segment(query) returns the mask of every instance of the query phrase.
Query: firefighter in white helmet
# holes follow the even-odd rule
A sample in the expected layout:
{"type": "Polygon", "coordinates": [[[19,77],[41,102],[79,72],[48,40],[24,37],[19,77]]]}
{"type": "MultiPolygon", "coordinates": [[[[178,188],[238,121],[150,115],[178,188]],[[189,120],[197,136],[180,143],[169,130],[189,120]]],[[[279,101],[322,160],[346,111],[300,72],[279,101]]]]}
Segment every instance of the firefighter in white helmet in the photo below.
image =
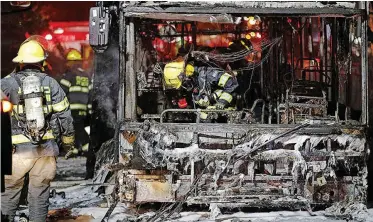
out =
{"type": "Polygon", "coordinates": [[[71,114],[67,97],[57,81],[45,74],[43,70],[43,64],[47,56],[45,50],[39,42],[34,40],[26,40],[20,47],[17,56],[12,60],[19,65],[17,70],[4,78],[1,82],[1,89],[8,97],[14,105],[12,113],[12,137],[13,151],[12,160],[13,164],[12,169],[12,175],[5,177],[5,191],[1,197],[1,210],[5,220],[13,221],[18,205],[25,177],[28,172],[29,176],[28,193],[28,202],[31,221],[40,222],[45,222],[48,211],[50,182],[54,177],[56,173],[56,158],[59,153],[58,146],[56,142],[56,138],[61,136],[63,146],[67,153],[67,158],[76,152],[74,145],[74,135],[73,120],[71,114]]]}

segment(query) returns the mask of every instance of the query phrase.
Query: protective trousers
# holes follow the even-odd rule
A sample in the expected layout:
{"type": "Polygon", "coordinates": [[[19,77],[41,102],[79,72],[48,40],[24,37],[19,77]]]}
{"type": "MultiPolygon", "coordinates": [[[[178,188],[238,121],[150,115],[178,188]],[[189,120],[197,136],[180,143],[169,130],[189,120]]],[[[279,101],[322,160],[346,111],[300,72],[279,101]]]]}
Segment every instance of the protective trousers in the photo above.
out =
{"type": "Polygon", "coordinates": [[[11,222],[13,220],[18,206],[25,177],[27,173],[29,173],[28,196],[28,201],[30,221],[37,222],[45,222],[48,213],[50,186],[50,182],[54,179],[56,172],[56,158],[53,156],[49,156],[27,159],[22,157],[22,155],[15,153],[12,158],[13,163],[11,176],[5,176],[5,191],[1,196],[1,208],[2,214],[9,216],[11,222]]]}
{"type": "Polygon", "coordinates": [[[89,136],[85,130],[85,125],[84,120],[72,117],[74,118],[74,122],[75,136],[75,142],[76,148],[85,152],[89,151],[88,150],[89,140],[89,136]]]}

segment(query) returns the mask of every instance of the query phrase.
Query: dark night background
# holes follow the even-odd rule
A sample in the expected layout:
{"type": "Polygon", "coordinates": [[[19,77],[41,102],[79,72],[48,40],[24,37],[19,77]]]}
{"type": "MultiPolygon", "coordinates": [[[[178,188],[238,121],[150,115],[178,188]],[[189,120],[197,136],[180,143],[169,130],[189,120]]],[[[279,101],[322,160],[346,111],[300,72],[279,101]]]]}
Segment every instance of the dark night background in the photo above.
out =
{"type": "Polygon", "coordinates": [[[1,12],[2,10],[1,19],[1,77],[4,77],[12,71],[14,67],[12,60],[16,55],[20,44],[25,40],[25,33],[34,34],[39,34],[43,31],[48,30],[49,25],[47,24],[51,21],[89,21],[89,11],[90,7],[95,6],[95,2],[76,2],[72,1],[66,2],[61,1],[57,2],[52,1],[36,2],[31,2],[31,6],[29,9],[22,11],[14,11],[10,12],[11,7],[9,2],[1,2],[1,12]]]}

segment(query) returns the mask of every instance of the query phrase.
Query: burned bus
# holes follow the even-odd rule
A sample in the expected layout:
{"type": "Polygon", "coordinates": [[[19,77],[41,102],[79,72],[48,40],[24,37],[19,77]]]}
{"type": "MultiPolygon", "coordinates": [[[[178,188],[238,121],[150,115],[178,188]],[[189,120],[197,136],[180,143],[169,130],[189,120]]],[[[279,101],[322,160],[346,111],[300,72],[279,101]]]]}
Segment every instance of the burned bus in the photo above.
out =
{"type": "MultiPolygon", "coordinates": [[[[365,203],[367,199],[367,184],[369,147],[367,142],[368,108],[367,25],[368,3],[334,2],[235,2],[142,2],[100,3],[90,11],[90,44],[102,59],[112,43],[110,35],[117,34],[118,62],[117,74],[119,74],[116,143],[118,150],[119,170],[117,174],[118,192],[121,201],[130,203],[177,202],[192,204],[215,203],[220,206],[245,207],[282,207],[289,206],[300,208],[311,205],[328,205],[338,201],[351,200],[365,203]],[[168,88],[165,79],[165,66],[180,57],[184,59],[181,74],[190,60],[196,66],[206,66],[229,74],[239,84],[232,105],[221,109],[214,107],[202,108],[197,106],[193,95],[196,82],[191,81],[191,90],[181,94],[177,90],[168,88]],[[230,44],[246,42],[235,50],[230,50],[230,44]]],[[[105,69],[96,70],[95,76],[105,75],[105,69]]]]}

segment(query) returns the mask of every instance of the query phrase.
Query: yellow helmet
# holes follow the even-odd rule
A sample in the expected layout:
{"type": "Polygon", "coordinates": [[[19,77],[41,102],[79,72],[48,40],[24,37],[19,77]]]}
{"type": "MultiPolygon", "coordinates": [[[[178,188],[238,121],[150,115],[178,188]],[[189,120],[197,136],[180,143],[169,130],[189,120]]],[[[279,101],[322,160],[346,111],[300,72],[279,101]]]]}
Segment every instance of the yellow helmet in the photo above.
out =
{"type": "Polygon", "coordinates": [[[186,76],[190,77],[193,76],[194,72],[194,66],[191,64],[187,64],[186,69],[185,67],[185,72],[186,76]]]}
{"type": "Polygon", "coordinates": [[[82,56],[80,52],[79,51],[75,49],[72,49],[67,53],[66,58],[68,61],[80,61],[82,60],[82,56]]]}
{"type": "Polygon", "coordinates": [[[28,41],[27,41],[22,44],[21,45],[19,49],[18,54],[12,61],[16,63],[28,63],[32,64],[33,63],[37,63],[45,60],[46,58],[46,54],[43,47],[36,41],[32,40],[28,41]]]}
{"type": "Polygon", "coordinates": [[[182,80],[180,77],[180,76],[184,71],[184,65],[185,65],[184,61],[176,61],[166,64],[166,65],[164,69],[164,78],[166,87],[171,88],[178,89],[180,88],[182,84],[182,80]]]}

